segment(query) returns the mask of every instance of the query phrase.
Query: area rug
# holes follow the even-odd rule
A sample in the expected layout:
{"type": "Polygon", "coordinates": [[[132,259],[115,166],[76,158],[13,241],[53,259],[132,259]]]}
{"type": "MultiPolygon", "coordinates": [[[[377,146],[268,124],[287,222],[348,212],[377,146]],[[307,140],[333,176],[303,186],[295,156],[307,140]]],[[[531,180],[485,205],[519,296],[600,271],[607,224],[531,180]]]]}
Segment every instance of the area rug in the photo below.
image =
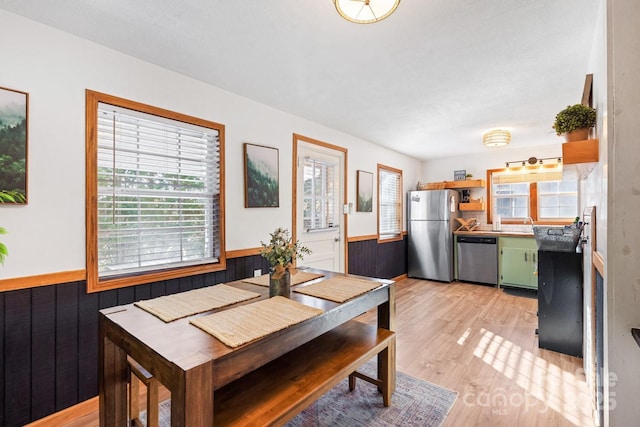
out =
{"type": "MultiPolygon", "coordinates": [[[[347,378],[289,422],[286,427],[345,427],[356,426],[379,427],[403,426],[438,427],[442,425],[457,398],[458,393],[397,371],[396,389],[392,397],[392,405],[386,409],[382,403],[382,397],[374,386],[358,379],[356,390],[349,392],[347,378]]],[[[170,427],[170,400],[160,403],[160,427],[170,427]]],[[[371,376],[375,376],[375,362],[367,362],[360,371],[371,376]]]]}

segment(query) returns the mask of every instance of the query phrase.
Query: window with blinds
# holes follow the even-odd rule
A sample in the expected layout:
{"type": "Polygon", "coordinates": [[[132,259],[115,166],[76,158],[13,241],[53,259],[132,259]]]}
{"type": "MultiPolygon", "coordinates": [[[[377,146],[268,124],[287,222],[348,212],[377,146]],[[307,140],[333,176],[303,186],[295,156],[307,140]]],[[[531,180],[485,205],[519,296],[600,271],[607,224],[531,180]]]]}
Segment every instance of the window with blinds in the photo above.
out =
{"type": "Polygon", "coordinates": [[[403,171],[378,164],[378,240],[397,240],[401,238],[402,232],[402,172],[403,171]]]}
{"type": "Polygon", "coordinates": [[[197,120],[174,113],[171,118],[158,114],[164,111],[141,105],[121,105],[111,102],[97,102],[95,148],[96,204],[94,208],[96,229],[88,232],[88,236],[95,236],[96,257],[94,269],[99,280],[117,277],[131,277],[161,270],[166,271],[219,262],[222,250],[221,173],[221,125],[197,120]]]}
{"type": "Polygon", "coordinates": [[[562,170],[555,168],[540,170],[536,168],[520,168],[515,170],[505,169],[491,171],[491,186],[492,216],[500,216],[503,222],[511,220],[520,222],[529,217],[538,222],[550,222],[573,221],[578,214],[577,179],[571,176],[563,176],[562,170]]]}
{"type": "Polygon", "coordinates": [[[338,209],[338,199],[339,195],[338,186],[339,182],[336,172],[336,165],[312,158],[305,158],[304,163],[304,195],[303,216],[304,226],[307,231],[317,231],[331,229],[339,226],[338,209]]]}

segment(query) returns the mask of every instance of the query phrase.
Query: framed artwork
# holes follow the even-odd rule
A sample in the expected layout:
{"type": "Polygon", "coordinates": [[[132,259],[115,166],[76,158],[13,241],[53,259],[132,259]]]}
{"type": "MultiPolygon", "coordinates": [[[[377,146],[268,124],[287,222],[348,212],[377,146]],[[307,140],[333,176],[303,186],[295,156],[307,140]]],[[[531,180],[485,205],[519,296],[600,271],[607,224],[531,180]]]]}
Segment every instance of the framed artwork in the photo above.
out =
{"type": "Polygon", "coordinates": [[[245,208],[262,207],[279,207],[279,149],[248,143],[244,143],[245,194],[245,208]]]}
{"type": "Polygon", "coordinates": [[[356,212],[372,212],[373,196],[373,173],[365,171],[359,170],[357,172],[357,195],[356,212]]]}
{"type": "Polygon", "coordinates": [[[28,93],[6,88],[0,87],[0,203],[14,203],[27,204],[27,152],[28,130],[28,93]]]}
{"type": "Polygon", "coordinates": [[[455,170],[454,173],[454,181],[464,181],[466,178],[466,170],[455,170]]]}

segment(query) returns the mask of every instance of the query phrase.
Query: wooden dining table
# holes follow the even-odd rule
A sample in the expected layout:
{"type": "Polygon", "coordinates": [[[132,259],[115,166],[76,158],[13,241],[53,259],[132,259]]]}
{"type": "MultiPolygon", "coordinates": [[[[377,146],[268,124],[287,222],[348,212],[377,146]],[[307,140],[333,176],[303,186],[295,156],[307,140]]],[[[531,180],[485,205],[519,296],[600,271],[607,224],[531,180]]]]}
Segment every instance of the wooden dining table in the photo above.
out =
{"type": "MultiPolygon", "coordinates": [[[[168,323],[132,304],[123,305],[101,310],[99,316],[99,408],[100,427],[128,426],[127,395],[128,366],[126,358],[131,357],[171,392],[171,426],[215,426],[214,400],[218,389],[237,380],[268,363],[304,345],[372,309],[377,309],[377,327],[394,332],[395,304],[395,285],[393,281],[355,276],[307,268],[307,272],[323,274],[323,277],[292,287],[291,300],[323,310],[321,314],[238,347],[231,348],[208,333],[189,323],[189,319],[269,298],[269,288],[239,280],[224,285],[259,293],[258,298],[211,311],[176,320],[168,323]],[[341,303],[298,293],[293,289],[338,276],[359,278],[379,283],[379,287],[341,303]]],[[[385,354],[387,366],[392,366],[388,375],[392,390],[395,386],[395,343],[385,354]]]]}

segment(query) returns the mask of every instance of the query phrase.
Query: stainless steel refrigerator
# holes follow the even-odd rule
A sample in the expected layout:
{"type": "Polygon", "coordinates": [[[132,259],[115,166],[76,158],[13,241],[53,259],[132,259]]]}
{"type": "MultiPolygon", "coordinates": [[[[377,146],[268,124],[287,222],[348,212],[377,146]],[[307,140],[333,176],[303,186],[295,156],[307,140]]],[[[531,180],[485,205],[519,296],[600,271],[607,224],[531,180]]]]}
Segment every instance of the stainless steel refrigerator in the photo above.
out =
{"type": "Polygon", "coordinates": [[[454,279],[454,265],[453,232],[458,226],[455,218],[459,217],[458,205],[460,196],[456,190],[427,190],[423,191],[409,191],[407,203],[408,259],[408,276],[411,277],[450,282],[454,279]]]}

